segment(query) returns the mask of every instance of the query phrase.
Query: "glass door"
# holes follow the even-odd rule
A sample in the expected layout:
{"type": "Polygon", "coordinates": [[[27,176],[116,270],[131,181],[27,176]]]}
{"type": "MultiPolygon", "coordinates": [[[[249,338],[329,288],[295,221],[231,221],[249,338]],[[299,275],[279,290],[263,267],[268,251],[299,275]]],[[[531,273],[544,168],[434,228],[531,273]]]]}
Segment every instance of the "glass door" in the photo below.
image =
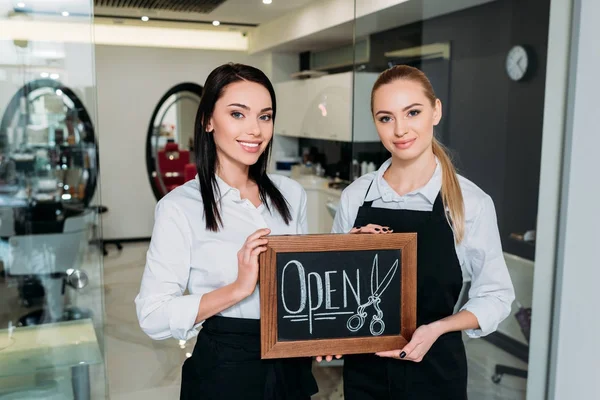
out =
{"type": "MultiPolygon", "coordinates": [[[[518,2],[507,0],[472,0],[463,2],[411,1],[388,6],[374,12],[368,10],[369,1],[356,0],[356,42],[367,41],[369,46],[368,58],[356,59],[354,95],[356,99],[370,98],[372,85],[367,88],[360,83],[364,74],[378,74],[394,65],[404,65],[418,69],[425,74],[442,106],[441,122],[434,128],[435,138],[445,147],[464,183],[463,191],[467,224],[477,213],[472,193],[465,193],[465,186],[491,199],[501,241],[503,263],[507,266],[515,291],[515,298],[508,316],[494,329],[478,337],[463,335],[468,365],[468,394],[470,399],[504,398],[526,399],[529,370],[530,341],[539,340],[530,334],[533,309],[533,287],[536,264],[537,229],[546,82],[550,1],[518,2]]],[[[378,139],[366,143],[356,139],[367,129],[376,130],[372,119],[367,123],[354,124],[352,154],[354,164],[374,165],[367,171],[379,168],[392,156],[378,139]]],[[[457,254],[462,265],[463,289],[455,309],[465,306],[477,283],[469,267],[473,260],[462,253],[463,245],[457,245],[457,254]]],[[[355,103],[354,114],[369,103],[355,103]]],[[[539,309],[543,313],[552,306],[549,302],[539,309]]],[[[477,243],[485,254],[486,243],[477,243]]],[[[549,342],[545,341],[539,345],[548,349],[549,342]]],[[[474,246],[467,237],[465,246],[474,246]]]]}
{"type": "Polygon", "coordinates": [[[5,2],[0,5],[0,21],[2,33],[0,37],[0,399],[105,399],[107,394],[104,364],[104,314],[103,269],[100,235],[96,114],[92,4],[89,0],[49,2],[32,0],[23,2],[5,2]]]}

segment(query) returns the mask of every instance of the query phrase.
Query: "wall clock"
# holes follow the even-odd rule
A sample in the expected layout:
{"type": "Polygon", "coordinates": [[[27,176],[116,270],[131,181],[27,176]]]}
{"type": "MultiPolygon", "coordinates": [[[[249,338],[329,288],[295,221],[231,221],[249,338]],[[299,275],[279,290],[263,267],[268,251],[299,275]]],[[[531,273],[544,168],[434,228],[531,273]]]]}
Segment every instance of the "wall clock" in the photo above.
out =
{"type": "Polygon", "coordinates": [[[520,45],[516,45],[510,49],[507,55],[506,60],[506,71],[510,79],[514,81],[519,81],[523,79],[526,75],[529,69],[530,65],[531,58],[529,53],[525,47],[520,45]]]}

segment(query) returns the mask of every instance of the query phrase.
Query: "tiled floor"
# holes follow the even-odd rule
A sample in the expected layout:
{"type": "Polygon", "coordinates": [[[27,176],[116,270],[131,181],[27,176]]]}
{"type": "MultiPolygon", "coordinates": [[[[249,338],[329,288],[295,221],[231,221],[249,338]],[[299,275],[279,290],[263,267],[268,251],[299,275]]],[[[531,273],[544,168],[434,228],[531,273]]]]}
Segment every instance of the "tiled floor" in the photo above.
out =
{"type": "MultiPolygon", "coordinates": [[[[152,341],[138,327],[133,300],[138,292],[148,243],[128,243],[120,253],[113,249],[104,259],[102,276],[96,260],[89,257],[86,271],[90,276],[91,285],[79,294],[79,303],[85,302],[99,309],[102,305],[96,291],[103,287],[105,316],[104,334],[105,368],[108,380],[108,394],[112,400],[161,400],[178,399],[181,365],[193,348],[194,342],[180,343],[176,340],[152,341]]],[[[469,362],[469,396],[470,400],[525,399],[525,380],[506,376],[499,385],[490,380],[496,362],[523,368],[527,365],[483,340],[467,340],[466,344],[469,362]]],[[[341,384],[341,368],[333,366],[324,367],[315,365],[314,370],[319,382],[320,392],[314,399],[343,399],[341,384]]],[[[8,293],[0,281],[0,316],[1,322],[15,314],[18,307],[14,300],[15,293],[8,293]]],[[[105,399],[103,371],[95,370],[92,385],[94,399],[105,399]]]]}

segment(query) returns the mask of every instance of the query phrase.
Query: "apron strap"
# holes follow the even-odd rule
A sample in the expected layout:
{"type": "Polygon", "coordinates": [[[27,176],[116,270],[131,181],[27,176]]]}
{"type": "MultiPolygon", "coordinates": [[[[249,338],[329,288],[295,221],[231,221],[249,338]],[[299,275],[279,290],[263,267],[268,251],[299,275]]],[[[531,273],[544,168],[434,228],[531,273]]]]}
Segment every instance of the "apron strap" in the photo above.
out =
{"type": "Polygon", "coordinates": [[[433,214],[435,218],[443,219],[447,221],[453,230],[453,222],[450,215],[449,211],[447,211],[442,198],[442,193],[441,188],[435,200],[433,210],[433,214]]]}
{"type": "Polygon", "coordinates": [[[370,183],[366,191],[363,201],[363,206],[370,208],[373,202],[374,201],[366,201],[366,199],[374,181],[375,181],[375,177],[370,183]]]}

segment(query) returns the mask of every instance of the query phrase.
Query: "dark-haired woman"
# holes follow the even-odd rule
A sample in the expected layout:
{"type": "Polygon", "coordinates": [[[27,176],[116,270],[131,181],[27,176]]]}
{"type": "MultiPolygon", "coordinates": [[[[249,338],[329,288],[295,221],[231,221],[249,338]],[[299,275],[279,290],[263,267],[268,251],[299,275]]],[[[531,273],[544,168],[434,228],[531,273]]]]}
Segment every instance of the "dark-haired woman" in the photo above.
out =
{"type": "Polygon", "coordinates": [[[136,299],[137,312],[140,326],[152,338],[158,340],[170,338],[188,340],[199,335],[192,356],[184,362],[182,374],[181,399],[307,399],[318,390],[312,374],[310,358],[264,361],[260,360],[258,269],[258,255],[265,250],[269,234],[306,234],[306,195],[301,186],[288,178],[266,174],[276,108],[274,89],[267,77],[259,69],[239,64],[226,64],[214,69],[207,78],[196,119],[195,132],[195,149],[197,177],[172,191],[157,203],[153,232],[140,291],[136,299]]]}

